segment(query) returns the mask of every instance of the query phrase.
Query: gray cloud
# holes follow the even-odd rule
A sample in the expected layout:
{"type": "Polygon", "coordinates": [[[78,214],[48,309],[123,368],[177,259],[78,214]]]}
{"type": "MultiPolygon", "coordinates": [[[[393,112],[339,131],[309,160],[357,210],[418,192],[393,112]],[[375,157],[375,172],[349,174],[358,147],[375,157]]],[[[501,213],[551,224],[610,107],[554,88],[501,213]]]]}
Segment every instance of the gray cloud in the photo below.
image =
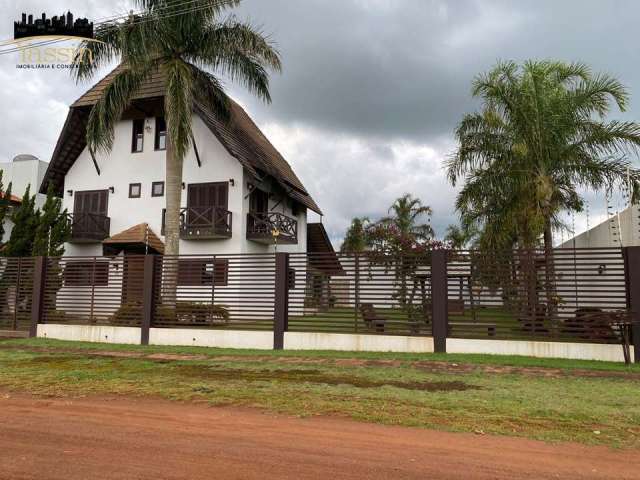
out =
{"type": "MultiPolygon", "coordinates": [[[[455,192],[445,181],[440,163],[454,147],[452,131],[460,117],[478,106],[470,97],[470,84],[475,74],[489,69],[498,59],[555,58],[569,61],[580,60],[618,77],[635,93],[640,94],[640,73],[635,33],[640,4],[633,1],[602,2],[596,1],[426,0],[245,0],[236,14],[262,26],[280,46],[285,72],[272,78],[273,104],[264,106],[239,87],[229,83],[230,94],[239,99],[289,161],[325,212],[324,222],[337,244],[352,216],[367,215],[376,218],[384,214],[395,197],[410,191],[435,208],[433,223],[439,233],[456,218],[452,208],[455,192]]],[[[21,152],[31,152],[49,160],[69,104],[88,87],[74,85],[66,72],[16,71],[14,56],[0,56],[0,101],[4,128],[0,130],[0,161],[21,152]]],[[[130,3],[68,0],[47,5],[47,11],[68,9],[94,19],[130,10],[130,3]]],[[[37,12],[43,5],[32,0],[21,2],[19,7],[8,0],[0,0],[6,20],[0,26],[0,38],[10,38],[13,19],[24,10],[37,12]]],[[[601,196],[590,194],[592,219],[603,212],[601,196]]],[[[630,119],[638,119],[638,101],[633,101],[628,112],[614,116],[630,119]]],[[[586,224],[583,216],[575,221],[579,227],[586,224]]]]}

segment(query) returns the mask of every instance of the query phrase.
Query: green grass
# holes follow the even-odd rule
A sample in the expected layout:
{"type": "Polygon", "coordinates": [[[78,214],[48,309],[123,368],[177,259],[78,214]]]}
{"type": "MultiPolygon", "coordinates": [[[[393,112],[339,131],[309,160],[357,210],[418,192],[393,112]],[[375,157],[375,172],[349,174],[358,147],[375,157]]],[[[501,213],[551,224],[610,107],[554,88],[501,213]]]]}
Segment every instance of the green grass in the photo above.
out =
{"type": "Polygon", "coordinates": [[[296,415],[339,415],[362,421],[460,431],[514,435],[552,441],[574,441],[623,447],[640,447],[640,367],[613,363],[482,355],[459,355],[328,352],[254,351],[184,347],[152,347],[94,344],[32,339],[0,342],[0,389],[44,395],[66,396],[116,394],[157,396],[173,400],[202,401],[217,405],[251,406],[296,415]],[[148,358],[150,354],[198,355],[195,359],[148,358]],[[100,352],[136,353],[137,357],[94,355],[100,352]]]}

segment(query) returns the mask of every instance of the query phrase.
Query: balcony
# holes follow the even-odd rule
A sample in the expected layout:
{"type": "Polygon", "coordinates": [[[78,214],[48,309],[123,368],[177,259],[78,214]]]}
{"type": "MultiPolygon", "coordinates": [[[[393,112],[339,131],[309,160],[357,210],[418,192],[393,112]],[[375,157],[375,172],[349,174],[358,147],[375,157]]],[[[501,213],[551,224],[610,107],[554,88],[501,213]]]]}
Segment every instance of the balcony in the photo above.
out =
{"type": "Polygon", "coordinates": [[[76,243],[96,243],[102,241],[110,236],[110,217],[101,214],[85,213],[74,213],[69,215],[71,222],[71,237],[70,241],[76,243]]]}
{"type": "MultiPolygon", "coordinates": [[[[232,237],[232,213],[225,209],[214,206],[212,207],[188,207],[180,209],[180,238],[185,240],[208,239],[227,239],[232,237]]],[[[161,234],[165,236],[165,225],[166,209],[163,209],[162,216],[162,221],[161,234]]]]}
{"type": "Polygon", "coordinates": [[[287,216],[281,213],[271,212],[260,213],[256,212],[251,212],[247,214],[247,239],[265,244],[297,244],[297,221],[293,218],[287,216]]]}

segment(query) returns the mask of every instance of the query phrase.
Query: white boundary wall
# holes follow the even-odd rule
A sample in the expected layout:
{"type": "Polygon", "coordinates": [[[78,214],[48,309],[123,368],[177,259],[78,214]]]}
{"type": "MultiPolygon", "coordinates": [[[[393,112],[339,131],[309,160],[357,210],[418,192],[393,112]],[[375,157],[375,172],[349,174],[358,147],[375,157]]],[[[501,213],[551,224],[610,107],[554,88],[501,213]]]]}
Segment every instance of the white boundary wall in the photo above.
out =
{"type": "Polygon", "coordinates": [[[252,349],[273,349],[273,341],[274,337],[272,331],[245,331],[223,330],[185,329],[159,328],[151,328],[149,336],[149,345],[182,346],[195,346],[225,348],[252,349]]]}
{"type": "Polygon", "coordinates": [[[328,350],[351,351],[388,352],[432,353],[434,348],[432,337],[419,337],[380,335],[357,334],[325,333],[284,332],[284,350],[328,350]]]}
{"type": "MultiPolygon", "coordinates": [[[[617,344],[566,343],[562,342],[523,341],[507,340],[488,340],[447,338],[447,353],[466,353],[500,355],[513,355],[546,358],[553,358],[608,361],[622,362],[624,359],[621,345],[617,344]]],[[[634,349],[631,345],[631,359],[634,354],[634,349]]]]}
{"type": "MultiPolygon", "coordinates": [[[[624,361],[621,346],[616,344],[597,344],[529,341],[463,339],[447,338],[447,353],[509,355],[536,357],[609,361],[620,362],[624,361]]],[[[285,332],[284,337],[284,350],[326,350],[364,352],[432,353],[434,349],[432,337],[421,337],[359,334],[285,332]]],[[[204,347],[273,350],[273,331],[251,331],[150,328],[149,345],[180,346],[197,346],[204,347]]],[[[141,336],[141,328],[133,327],[39,324],[37,333],[37,337],[75,341],[130,344],[140,344],[141,336]]],[[[633,359],[634,350],[632,345],[631,354],[633,359]]]]}
{"type": "Polygon", "coordinates": [[[126,327],[75,325],[39,324],[37,330],[37,336],[43,338],[49,338],[63,340],[90,342],[112,343],[125,344],[134,344],[139,345],[141,340],[141,329],[136,327],[126,327]]]}

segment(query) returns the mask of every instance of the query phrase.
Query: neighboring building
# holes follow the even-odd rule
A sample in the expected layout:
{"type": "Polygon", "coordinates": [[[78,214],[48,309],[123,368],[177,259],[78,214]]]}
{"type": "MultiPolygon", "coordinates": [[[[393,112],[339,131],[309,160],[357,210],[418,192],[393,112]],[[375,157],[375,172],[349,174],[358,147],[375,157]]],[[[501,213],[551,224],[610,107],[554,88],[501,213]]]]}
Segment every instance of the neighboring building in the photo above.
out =
{"type": "MultiPolygon", "coordinates": [[[[31,185],[31,194],[36,193],[36,207],[41,207],[46,199],[46,195],[37,193],[42,184],[48,164],[32,155],[26,154],[20,154],[13,158],[12,162],[4,162],[0,163],[0,169],[2,172],[2,180],[5,190],[10,182],[12,185],[12,191],[11,206],[14,208],[21,203],[21,199],[28,185],[31,185]]],[[[10,219],[6,218],[4,222],[4,226],[5,232],[3,238],[0,238],[0,243],[4,243],[9,239],[13,225],[10,219]]]]}
{"type": "Polygon", "coordinates": [[[640,245],[640,211],[638,205],[634,205],[628,207],[624,210],[584,232],[562,243],[558,248],[591,248],[636,246],[640,245]]]}
{"type": "MultiPolygon", "coordinates": [[[[303,252],[307,250],[307,210],[321,211],[289,165],[239,105],[231,101],[231,122],[221,123],[207,105],[194,105],[193,121],[194,145],[184,159],[180,254],[264,253],[278,251],[303,252]],[[274,229],[280,233],[276,240],[271,233],[274,229]]],[[[66,255],[94,255],[149,252],[164,253],[149,243],[115,241],[121,233],[145,223],[150,235],[164,241],[165,163],[166,130],[163,113],[164,77],[161,71],[152,76],[134,97],[132,104],[116,127],[112,151],[107,154],[95,154],[95,163],[85,144],[86,123],[89,112],[113,77],[115,71],[108,75],[72,104],[41,187],[41,193],[51,181],[73,218],[72,238],[66,249],[66,255]]]]}

